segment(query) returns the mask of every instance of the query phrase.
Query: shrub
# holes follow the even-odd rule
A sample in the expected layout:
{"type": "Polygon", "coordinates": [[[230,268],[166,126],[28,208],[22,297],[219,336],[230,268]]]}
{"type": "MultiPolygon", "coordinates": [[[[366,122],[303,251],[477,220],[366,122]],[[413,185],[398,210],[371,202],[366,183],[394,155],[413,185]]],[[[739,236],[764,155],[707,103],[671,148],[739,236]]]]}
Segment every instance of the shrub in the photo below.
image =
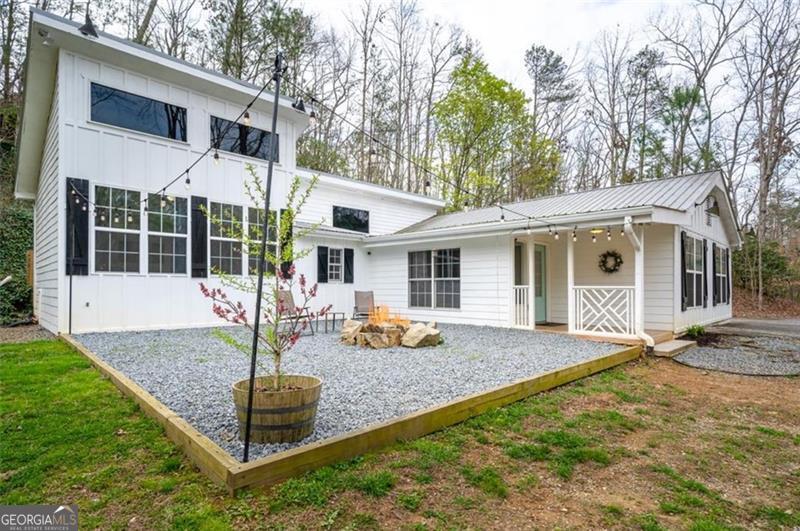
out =
{"type": "Polygon", "coordinates": [[[686,335],[692,339],[696,339],[705,334],[705,330],[704,326],[698,324],[689,326],[686,330],[686,335]]]}
{"type": "Polygon", "coordinates": [[[30,208],[19,203],[0,207],[0,280],[11,274],[12,280],[0,288],[0,324],[6,324],[30,315],[32,309],[31,302],[31,290],[26,281],[26,251],[32,248],[33,232],[33,216],[30,208]]]}

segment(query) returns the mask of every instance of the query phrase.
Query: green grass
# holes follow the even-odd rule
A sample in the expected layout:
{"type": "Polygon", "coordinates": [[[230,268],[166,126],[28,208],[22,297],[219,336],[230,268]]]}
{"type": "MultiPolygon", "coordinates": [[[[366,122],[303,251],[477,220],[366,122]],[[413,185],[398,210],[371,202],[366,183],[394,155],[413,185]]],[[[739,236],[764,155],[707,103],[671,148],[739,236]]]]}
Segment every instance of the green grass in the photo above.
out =
{"type": "MultiPolygon", "coordinates": [[[[316,470],[268,489],[246,490],[231,498],[196,469],[164,435],[163,430],[94,370],[84,358],[59,341],[44,341],[0,347],[0,503],[78,503],[82,528],[123,529],[134,516],[136,526],[151,529],[374,529],[385,527],[384,515],[404,515],[409,521],[402,529],[481,528],[501,524],[505,515],[527,499],[547,495],[564,496],[586,479],[596,481],[596,467],[627,463],[639,482],[645,482],[652,512],[635,514],[632,508],[587,501],[576,509],[591,515],[600,526],[654,531],[674,527],[709,531],[733,527],[792,528],[800,525],[797,449],[800,443],[796,417],[788,413],[766,417],[756,404],[730,418],[727,408],[687,410],[688,393],[667,383],[657,387],[618,368],[486,413],[438,433],[316,470]],[[698,479],[708,477],[739,481],[763,492],[768,505],[738,506],[698,479]],[[759,463],[755,477],[740,472],[752,463],[759,463]],[[627,437],[645,428],[641,437],[627,437]],[[668,454],[669,466],[658,459],[668,454]],[[641,447],[629,446],[634,438],[641,447]],[[744,420],[748,413],[757,421],[744,420]]],[[[608,485],[609,494],[624,492],[625,482],[608,485]]]]}

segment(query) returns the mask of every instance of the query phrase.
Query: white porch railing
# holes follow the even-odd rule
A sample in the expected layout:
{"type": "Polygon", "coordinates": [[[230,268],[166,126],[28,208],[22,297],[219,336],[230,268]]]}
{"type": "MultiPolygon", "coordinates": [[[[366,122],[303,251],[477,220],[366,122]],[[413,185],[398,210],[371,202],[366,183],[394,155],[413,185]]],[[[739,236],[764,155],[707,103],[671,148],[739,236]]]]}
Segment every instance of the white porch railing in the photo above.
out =
{"type": "Polygon", "coordinates": [[[575,332],[599,335],[618,335],[631,336],[635,335],[635,289],[631,286],[575,286],[574,290],[575,304],[575,332]]]}
{"type": "Polygon", "coordinates": [[[530,314],[529,309],[530,299],[528,286],[513,286],[513,316],[514,320],[513,325],[520,327],[530,327],[530,314]]]}

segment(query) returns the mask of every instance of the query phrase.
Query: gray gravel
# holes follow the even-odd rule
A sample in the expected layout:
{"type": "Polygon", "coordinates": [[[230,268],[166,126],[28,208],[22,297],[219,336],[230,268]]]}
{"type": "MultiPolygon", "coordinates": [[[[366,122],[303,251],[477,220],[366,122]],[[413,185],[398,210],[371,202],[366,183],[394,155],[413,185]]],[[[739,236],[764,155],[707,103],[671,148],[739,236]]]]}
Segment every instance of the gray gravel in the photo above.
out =
{"type": "MultiPolygon", "coordinates": [[[[614,352],[619,346],[581,340],[567,336],[510,329],[457,325],[440,325],[445,343],[437,347],[410,349],[401,347],[373,350],[339,344],[338,333],[303,337],[283,361],[285,372],[314,375],[324,380],[315,433],[298,444],[255,445],[250,452],[257,457],[333,436],[522,378],[614,352]]],[[[241,458],[242,445],[239,440],[231,392],[231,383],[248,377],[249,358],[216,338],[214,328],[133,332],[82,334],[76,338],[112,365],[123,372],[235,457],[241,458]]],[[[246,339],[241,329],[227,329],[246,339]]]]}
{"type": "Polygon", "coordinates": [[[719,342],[712,346],[696,347],[678,355],[673,359],[693,367],[749,375],[782,376],[800,375],[800,339],[788,338],[731,336],[719,336],[719,342]]]}

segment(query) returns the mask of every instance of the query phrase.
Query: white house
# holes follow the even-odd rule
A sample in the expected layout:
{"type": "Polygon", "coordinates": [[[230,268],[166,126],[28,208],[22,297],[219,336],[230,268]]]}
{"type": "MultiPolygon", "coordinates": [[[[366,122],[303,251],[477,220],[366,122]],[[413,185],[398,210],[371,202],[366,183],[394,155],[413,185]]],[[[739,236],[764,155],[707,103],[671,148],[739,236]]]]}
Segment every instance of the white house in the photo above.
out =
{"type": "MultiPolygon", "coordinates": [[[[218,233],[203,214],[202,205],[225,220],[256,223],[259,211],[244,192],[247,163],[264,177],[269,156],[277,156],[271,200],[278,211],[294,175],[309,181],[315,172],[295,167],[295,142],[310,120],[283,98],[278,109],[277,152],[267,154],[273,95],[265,92],[250,110],[251,125],[239,124],[220,135],[260,88],[106,34],[90,39],[71,21],[32,8],[16,179],[16,197],[35,200],[34,310],[42,325],[54,333],[201,326],[219,323],[198,291],[198,282],[216,285],[215,269],[246,276],[255,261],[218,233]],[[207,156],[190,171],[188,184],[181,178],[167,190],[168,200],[154,194],[210,147],[217,147],[218,158],[207,156]]],[[[299,244],[313,251],[295,267],[320,285],[319,305],[331,303],[337,312],[352,313],[354,290],[372,290],[377,303],[414,319],[497,326],[564,328],[571,333],[637,338],[652,344],[652,331],[678,332],[690,325],[730,318],[730,249],[740,244],[721,174],[714,172],[551,197],[453,214],[440,214],[443,201],[324,173],[295,226],[324,220],[322,228],[299,244]],[[617,271],[604,273],[597,264],[605,252],[607,269],[614,269],[612,255],[622,259],[617,271]]]]}

